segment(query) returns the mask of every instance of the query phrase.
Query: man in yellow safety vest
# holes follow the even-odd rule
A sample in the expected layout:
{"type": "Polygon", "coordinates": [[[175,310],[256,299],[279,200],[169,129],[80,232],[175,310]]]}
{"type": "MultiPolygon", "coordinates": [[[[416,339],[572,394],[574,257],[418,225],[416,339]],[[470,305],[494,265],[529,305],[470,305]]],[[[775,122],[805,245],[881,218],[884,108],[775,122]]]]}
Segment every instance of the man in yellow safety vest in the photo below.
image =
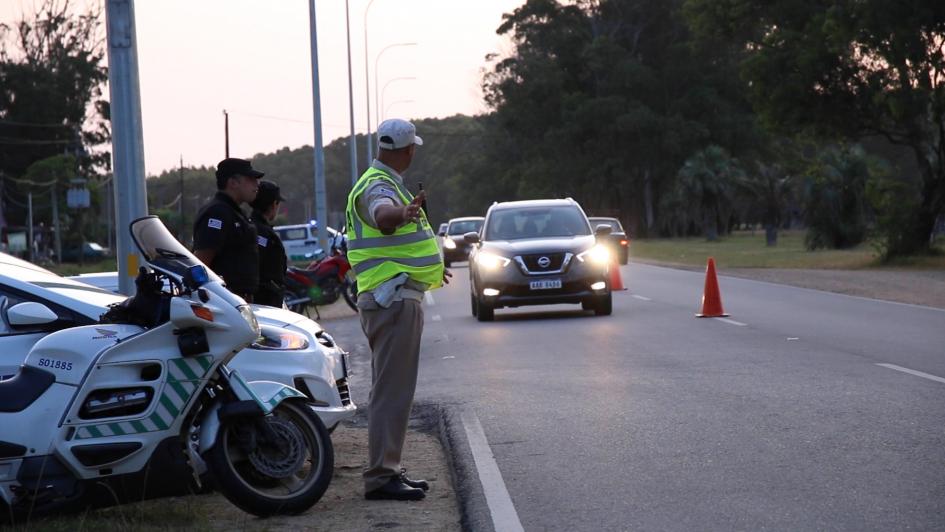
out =
{"type": "Polygon", "coordinates": [[[362,328],[372,349],[372,385],[368,409],[369,464],[363,475],[366,499],[422,500],[430,486],[426,481],[409,479],[400,462],[419,369],[419,351],[423,325],[423,292],[442,286],[451,275],[444,267],[433,230],[421,206],[426,196],[422,191],[415,197],[405,187],[401,174],[410,166],[417,146],[424,144],[412,123],[400,118],[381,122],[377,129],[379,154],[372,165],[359,179],[348,196],[346,215],[348,258],[357,277],[358,303],[362,328]]]}

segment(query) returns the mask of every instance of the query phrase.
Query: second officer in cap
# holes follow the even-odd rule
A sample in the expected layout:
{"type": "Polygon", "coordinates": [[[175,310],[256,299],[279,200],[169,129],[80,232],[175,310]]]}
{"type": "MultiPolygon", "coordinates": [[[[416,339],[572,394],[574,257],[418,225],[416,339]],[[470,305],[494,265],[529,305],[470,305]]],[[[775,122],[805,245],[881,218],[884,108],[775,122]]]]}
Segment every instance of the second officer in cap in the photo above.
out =
{"type": "Polygon", "coordinates": [[[252,303],[259,281],[256,228],[241,208],[241,204],[252,202],[256,197],[258,189],[258,180],[265,174],[252,168],[251,163],[245,159],[228,158],[218,163],[216,171],[217,193],[198,213],[194,226],[194,254],[206,265],[222,277],[227,289],[252,303]]]}
{"type": "Polygon", "coordinates": [[[269,180],[260,180],[258,193],[255,198],[250,204],[253,209],[251,217],[257,231],[257,239],[259,259],[259,285],[254,298],[254,303],[278,307],[283,306],[285,289],[285,274],[287,267],[287,258],[283,244],[280,238],[271,225],[278,213],[280,203],[285,199],[281,196],[279,186],[269,180]]]}

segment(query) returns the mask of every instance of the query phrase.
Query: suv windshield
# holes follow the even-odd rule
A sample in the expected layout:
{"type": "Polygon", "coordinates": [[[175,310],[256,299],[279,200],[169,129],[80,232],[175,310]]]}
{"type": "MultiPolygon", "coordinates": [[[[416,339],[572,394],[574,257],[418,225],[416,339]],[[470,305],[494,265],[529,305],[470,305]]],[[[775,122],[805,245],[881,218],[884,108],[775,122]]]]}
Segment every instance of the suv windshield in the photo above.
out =
{"type": "Polygon", "coordinates": [[[449,225],[448,232],[449,235],[459,235],[471,232],[478,232],[482,226],[483,220],[465,220],[463,221],[457,221],[453,222],[449,225]]]}
{"type": "MultiPolygon", "coordinates": [[[[174,238],[157,216],[150,216],[133,221],[131,225],[131,231],[134,241],[146,260],[154,266],[171,273],[183,277],[186,271],[193,265],[202,264],[190,251],[174,238]]],[[[207,272],[211,281],[222,282],[208,266],[207,272]]]]}
{"type": "Polygon", "coordinates": [[[510,240],[536,238],[567,237],[591,234],[587,220],[583,214],[578,208],[569,206],[559,207],[511,208],[495,210],[491,213],[484,240],[510,240]]]}

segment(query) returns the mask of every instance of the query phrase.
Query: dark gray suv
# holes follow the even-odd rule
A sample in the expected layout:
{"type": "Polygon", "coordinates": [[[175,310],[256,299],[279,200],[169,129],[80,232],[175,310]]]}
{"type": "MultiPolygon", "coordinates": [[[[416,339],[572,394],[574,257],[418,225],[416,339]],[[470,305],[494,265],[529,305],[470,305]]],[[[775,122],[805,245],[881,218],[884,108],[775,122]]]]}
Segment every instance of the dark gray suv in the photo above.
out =
{"type": "Polygon", "coordinates": [[[612,311],[612,298],[608,274],[612,261],[607,247],[597,242],[597,237],[609,234],[609,226],[592,229],[584,212],[576,201],[570,199],[536,200],[496,203],[487,211],[484,224],[479,233],[467,233],[464,238],[475,245],[470,254],[469,263],[472,314],[482,321],[492,321],[496,308],[563,303],[581,304],[585,310],[592,310],[598,315],[609,315],[612,311]]]}

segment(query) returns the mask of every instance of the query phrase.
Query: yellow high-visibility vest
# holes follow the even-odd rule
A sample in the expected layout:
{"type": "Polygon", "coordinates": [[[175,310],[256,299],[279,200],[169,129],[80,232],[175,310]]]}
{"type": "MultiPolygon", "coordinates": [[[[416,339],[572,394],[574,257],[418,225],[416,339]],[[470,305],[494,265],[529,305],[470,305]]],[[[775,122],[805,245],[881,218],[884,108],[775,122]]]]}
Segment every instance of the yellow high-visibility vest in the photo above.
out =
{"type": "Polygon", "coordinates": [[[421,209],[418,223],[410,222],[398,228],[390,235],[385,235],[377,228],[365,222],[356,211],[357,198],[376,180],[385,180],[395,189],[405,205],[413,201],[413,195],[392,177],[381,169],[372,167],[367,170],[356,183],[348,197],[346,212],[346,231],[348,252],[347,256],[357,277],[358,291],[372,290],[387,280],[403,272],[407,273],[413,280],[433,288],[442,286],[444,268],[435,237],[425,213],[421,209]]]}

